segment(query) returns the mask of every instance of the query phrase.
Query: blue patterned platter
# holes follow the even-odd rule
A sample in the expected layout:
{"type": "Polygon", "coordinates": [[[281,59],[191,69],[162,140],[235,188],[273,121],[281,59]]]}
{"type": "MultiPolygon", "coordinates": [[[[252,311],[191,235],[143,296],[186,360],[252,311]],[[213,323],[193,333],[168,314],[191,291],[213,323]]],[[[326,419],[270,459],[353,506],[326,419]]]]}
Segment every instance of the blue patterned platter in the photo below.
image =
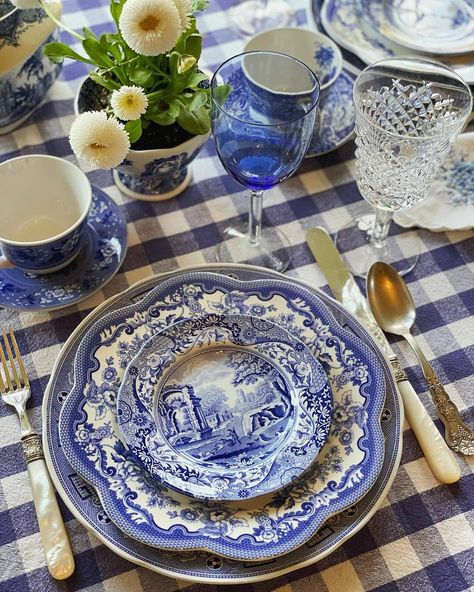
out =
{"type": "Polygon", "coordinates": [[[92,206],[87,221],[87,229],[83,247],[74,261],[64,269],[51,274],[36,275],[16,269],[0,269],[0,306],[25,310],[45,310],[58,309],[75,304],[87,298],[106,284],[117,272],[125,257],[127,246],[127,226],[119,207],[109,196],[97,187],[92,187],[93,195],[92,206]]]}
{"type": "MultiPolygon", "coordinates": [[[[147,278],[124,292],[104,302],[87,316],[72,334],[58,356],[43,400],[43,443],[49,471],[57,490],[76,519],[104,544],[122,558],[162,574],[163,580],[156,576],[157,584],[167,585],[166,576],[199,583],[238,584],[256,582],[283,575],[305,566],[313,565],[312,569],[316,575],[319,569],[315,563],[333,551],[362,528],[378,509],[395,476],[400,458],[403,416],[397,391],[386,360],[366,331],[341,305],[326,295],[292,278],[293,283],[312,292],[329,308],[338,323],[369,344],[386,377],[386,396],[381,422],[386,447],[381,470],[374,484],[362,498],[343,511],[330,517],[307,543],[290,552],[269,560],[256,563],[236,561],[203,551],[182,552],[159,549],[140,543],[124,534],[110,519],[94,489],[79,476],[69,464],[59,443],[59,415],[73,385],[72,366],[80,344],[96,321],[105,315],[137,302],[166,279],[182,274],[182,269],[147,278]]],[[[213,271],[245,281],[286,279],[281,274],[245,265],[215,264],[197,267],[193,271],[213,271]]]]}
{"type": "MultiPolygon", "coordinates": [[[[353,108],[352,93],[355,77],[344,69],[334,83],[328,88],[321,92],[314,134],[305,157],[309,158],[330,152],[340,147],[352,137],[354,131],[355,119],[353,108]]],[[[240,116],[249,118],[249,114],[256,121],[262,121],[262,117],[253,108],[250,103],[250,96],[247,91],[244,73],[239,69],[234,74],[231,84],[234,89],[238,89],[242,92],[233,92],[228,99],[239,103],[240,116]]]]}
{"type": "Polygon", "coordinates": [[[226,500],[248,499],[280,489],[291,482],[309,467],[326,441],[331,421],[332,395],[325,372],[305,345],[281,327],[257,317],[216,314],[176,323],[150,339],[128,366],[118,396],[118,421],[122,434],[138,462],[153,476],[166,485],[196,498],[226,500]]]}
{"type": "MultiPolygon", "coordinates": [[[[292,283],[272,280],[245,283],[211,273],[183,273],[164,282],[135,304],[101,317],[84,335],[74,362],[74,385],[61,410],[59,432],[64,453],[75,470],[94,486],[110,519],[128,535],[146,544],[169,550],[192,550],[205,549],[233,559],[258,561],[289,552],[312,537],[328,517],[350,506],[367,493],[377,478],[383,462],[384,442],[380,422],[385,393],[385,374],[371,347],[336,322],[330,311],[318,296],[292,283]],[[125,368],[146,341],[155,334],[179,320],[200,317],[207,314],[250,314],[287,328],[290,333],[303,341],[324,367],[333,393],[334,411],[328,440],[310,469],[288,487],[279,492],[240,502],[205,502],[178,494],[152,479],[121,442],[118,433],[116,399],[125,368]]],[[[294,458],[288,457],[288,468],[292,466],[294,458]]]]}
{"type": "MultiPolygon", "coordinates": [[[[308,0],[309,6],[309,13],[317,29],[319,22],[329,36],[340,46],[351,52],[366,64],[370,64],[397,55],[415,55],[420,57],[419,52],[408,50],[403,46],[388,39],[381,34],[378,29],[373,27],[372,21],[367,13],[362,13],[359,0],[308,0]]],[[[458,57],[444,57],[443,61],[452,68],[469,84],[474,84],[474,60],[469,60],[464,56],[458,57]]]]}

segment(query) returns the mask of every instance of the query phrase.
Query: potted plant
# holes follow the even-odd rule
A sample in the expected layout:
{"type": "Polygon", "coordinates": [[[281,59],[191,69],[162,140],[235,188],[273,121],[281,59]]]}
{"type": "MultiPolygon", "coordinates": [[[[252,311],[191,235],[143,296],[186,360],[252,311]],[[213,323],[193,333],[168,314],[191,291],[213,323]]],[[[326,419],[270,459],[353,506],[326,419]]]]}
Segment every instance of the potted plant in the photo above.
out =
{"type": "Polygon", "coordinates": [[[182,192],[190,182],[189,164],[196,156],[210,135],[210,94],[207,75],[198,69],[202,46],[202,38],[197,29],[195,14],[206,7],[208,0],[110,0],[110,12],[116,26],[116,32],[97,35],[85,27],[81,39],[84,55],[79,54],[66,44],[56,42],[46,45],[45,53],[53,62],[60,63],[66,58],[82,62],[93,67],[76,100],[77,117],[70,130],[70,144],[77,157],[95,168],[114,168],[114,180],[122,191],[132,197],[148,200],[168,199],[182,192]]]}

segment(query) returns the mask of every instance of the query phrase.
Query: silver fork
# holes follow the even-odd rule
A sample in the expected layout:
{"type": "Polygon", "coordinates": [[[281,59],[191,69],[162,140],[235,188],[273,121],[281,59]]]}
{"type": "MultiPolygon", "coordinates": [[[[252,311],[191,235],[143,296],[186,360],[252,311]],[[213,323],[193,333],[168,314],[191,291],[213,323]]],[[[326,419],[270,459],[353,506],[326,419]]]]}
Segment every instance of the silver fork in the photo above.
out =
{"type": "Polygon", "coordinates": [[[29,422],[26,411],[26,403],[30,396],[30,385],[14,333],[10,328],[9,339],[5,330],[2,331],[6,356],[0,340],[0,359],[3,375],[0,370],[0,392],[2,400],[16,409],[20,422],[22,447],[27,466],[40,533],[48,568],[52,576],[58,580],[67,578],[73,573],[75,566],[73,555],[50,477],[46,466],[42,450],[40,436],[34,432],[29,422]]]}

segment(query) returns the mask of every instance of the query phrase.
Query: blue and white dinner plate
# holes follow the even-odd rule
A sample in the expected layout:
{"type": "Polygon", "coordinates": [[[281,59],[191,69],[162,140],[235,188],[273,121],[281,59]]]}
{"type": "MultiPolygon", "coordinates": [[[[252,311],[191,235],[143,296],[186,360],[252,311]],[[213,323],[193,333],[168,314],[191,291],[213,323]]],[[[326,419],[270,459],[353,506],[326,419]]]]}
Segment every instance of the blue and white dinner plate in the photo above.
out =
{"type": "MultiPolygon", "coordinates": [[[[336,43],[356,56],[366,64],[370,64],[397,55],[414,55],[420,57],[420,53],[413,50],[408,50],[404,47],[383,36],[377,29],[373,27],[371,19],[361,13],[360,0],[308,0],[309,15],[316,29],[322,28],[336,43]]],[[[452,68],[469,84],[474,84],[474,60],[466,56],[446,56],[442,60],[452,68]]],[[[357,69],[361,65],[354,63],[357,69]]],[[[351,59],[351,63],[358,61],[351,59]]]]}
{"type": "Polygon", "coordinates": [[[474,51],[474,2],[467,0],[418,0],[414,5],[413,0],[359,0],[363,16],[369,19],[374,30],[380,31],[383,36],[407,48],[426,53],[436,54],[444,56],[470,53],[474,51]]]}
{"type": "Polygon", "coordinates": [[[327,439],[332,416],[332,395],[327,375],[306,346],[284,329],[259,317],[213,314],[179,322],[152,337],[127,367],[118,395],[118,423],[127,444],[140,464],[163,484],[196,498],[223,500],[247,499],[275,491],[292,482],[310,466],[327,439]]]}
{"type": "Polygon", "coordinates": [[[102,287],[116,274],[124,259],[127,248],[127,225],[117,204],[102,190],[93,186],[92,190],[93,194],[92,205],[87,221],[86,235],[82,249],[74,261],[64,269],[51,274],[36,275],[17,269],[0,269],[0,306],[23,310],[49,310],[61,308],[75,304],[87,298],[102,287]]]}
{"type": "Polygon", "coordinates": [[[211,273],[182,273],[162,283],[137,303],[101,317],[84,335],[74,362],[74,386],[62,406],[59,424],[60,441],[65,455],[75,470],[96,488],[102,504],[109,517],[123,532],[143,543],[169,550],[207,550],[233,559],[259,561],[287,553],[310,539],[328,517],[350,506],[367,493],[376,480],[383,463],[384,441],[380,423],[380,414],[383,407],[387,376],[370,346],[337,323],[329,310],[319,297],[296,284],[273,280],[245,283],[211,273]],[[305,343],[323,366],[329,378],[334,404],[333,419],[328,440],[310,469],[301,477],[280,492],[241,502],[205,502],[180,495],[153,480],[136,462],[119,438],[116,411],[117,392],[126,366],[151,336],[179,320],[200,317],[207,314],[249,314],[282,326],[305,343]]]}
{"type": "MultiPolygon", "coordinates": [[[[76,473],[69,463],[59,442],[59,415],[73,385],[71,370],[79,345],[98,319],[112,312],[117,311],[142,299],[154,288],[166,279],[180,275],[180,270],[146,279],[97,307],[76,329],[65,344],[56,361],[43,401],[43,442],[48,468],[57,489],[68,508],[82,525],[91,530],[99,540],[123,558],[162,574],[189,581],[213,583],[250,583],[276,577],[314,563],[330,553],[364,526],[377,510],[392,482],[399,464],[401,449],[401,430],[403,419],[399,397],[386,360],[372,339],[356,320],[338,303],[324,294],[295,279],[293,283],[310,291],[330,309],[338,323],[367,343],[381,366],[386,380],[385,402],[381,422],[386,447],[381,470],[374,484],[362,498],[347,509],[330,517],[307,543],[286,554],[261,563],[235,561],[207,552],[187,552],[167,551],[142,544],[123,533],[110,519],[95,490],[76,473]]],[[[274,280],[286,279],[282,274],[245,265],[216,264],[196,267],[192,271],[213,271],[246,281],[261,279],[274,280]]]]}

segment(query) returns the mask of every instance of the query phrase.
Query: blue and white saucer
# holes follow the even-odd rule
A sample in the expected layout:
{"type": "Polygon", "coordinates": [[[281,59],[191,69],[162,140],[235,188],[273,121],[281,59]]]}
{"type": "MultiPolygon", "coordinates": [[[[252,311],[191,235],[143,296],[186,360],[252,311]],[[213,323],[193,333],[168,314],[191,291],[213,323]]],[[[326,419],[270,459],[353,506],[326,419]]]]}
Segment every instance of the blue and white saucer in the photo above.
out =
{"type": "Polygon", "coordinates": [[[328,88],[321,92],[320,101],[318,109],[316,129],[305,158],[315,157],[335,150],[351,139],[354,133],[355,117],[352,96],[355,76],[344,69],[334,83],[328,88]]]}
{"type": "Polygon", "coordinates": [[[274,323],[253,316],[212,314],[177,323],[151,338],[128,366],[118,394],[118,423],[127,444],[140,464],[160,482],[195,498],[222,500],[246,499],[273,492],[287,485],[309,468],[327,439],[332,415],[332,395],[327,375],[305,344],[274,323]]]}
{"type": "Polygon", "coordinates": [[[117,204],[102,190],[93,186],[93,199],[88,221],[84,244],[76,259],[68,267],[51,274],[37,275],[14,269],[0,269],[0,306],[23,310],[45,310],[58,309],[75,304],[87,298],[102,287],[116,274],[124,259],[127,247],[127,228],[125,220],[117,204]]]}

